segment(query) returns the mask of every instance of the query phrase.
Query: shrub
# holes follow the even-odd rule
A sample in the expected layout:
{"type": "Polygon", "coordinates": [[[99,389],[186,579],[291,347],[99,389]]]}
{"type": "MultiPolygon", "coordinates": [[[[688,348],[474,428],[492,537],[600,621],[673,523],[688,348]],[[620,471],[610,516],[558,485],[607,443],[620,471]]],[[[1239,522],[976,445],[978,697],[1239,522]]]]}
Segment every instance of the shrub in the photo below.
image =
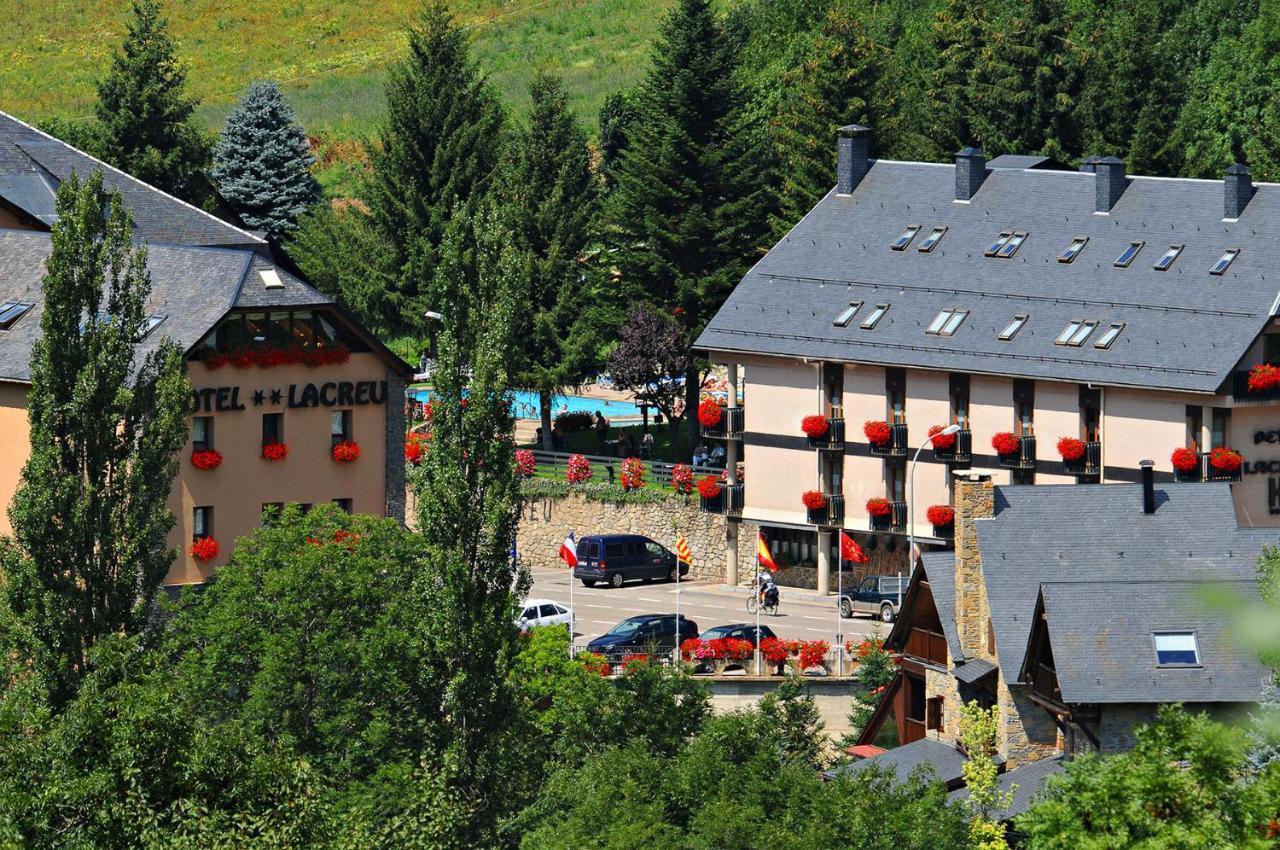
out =
{"type": "Polygon", "coordinates": [[[1247,388],[1250,392],[1264,391],[1280,386],[1280,367],[1271,364],[1263,363],[1255,366],[1251,369],[1248,377],[1247,388]]]}
{"type": "Polygon", "coordinates": [[[673,489],[678,493],[687,495],[692,492],[694,484],[692,470],[688,465],[681,463],[676,465],[672,468],[671,475],[671,484],[673,489]]]}
{"type": "Polygon", "coordinates": [[[589,462],[586,457],[580,454],[575,454],[570,456],[567,466],[565,478],[568,483],[573,484],[579,484],[584,483],[592,477],[593,473],[589,462]]]}
{"type": "Polygon", "coordinates": [[[424,454],[424,439],[422,435],[417,433],[410,433],[405,441],[404,447],[405,461],[415,467],[421,464],[424,454]]]}
{"type": "Polygon", "coordinates": [[[1233,473],[1241,468],[1243,461],[1243,456],[1238,452],[1226,447],[1218,447],[1211,450],[1210,465],[1216,470],[1220,472],[1233,473]]]}
{"type": "Polygon", "coordinates": [[[632,457],[624,460],[621,466],[619,481],[623,490],[628,491],[642,489],[645,485],[645,463],[639,458],[632,457]]]}
{"type": "Polygon", "coordinates": [[[826,507],[827,500],[824,494],[818,491],[806,491],[802,496],[802,501],[805,507],[810,510],[820,510],[826,507]]]}
{"type": "Polygon", "coordinates": [[[536,472],[537,464],[533,451],[525,449],[515,451],[516,471],[520,478],[530,478],[534,476],[536,472]]]}
{"type": "Polygon", "coordinates": [[[1191,472],[1197,469],[1199,462],[1199,456],[1193,449],[1185,447],[1181,447],[1174,450],[1171,456],[1171,463],[1174,469],[1183,473],[1191,472]]]}
{"type": "Polygon", "coordinates": [[[592,414],[586,412],[571,412],[558,415],[553,422],[563,433],[569,433],[591,429],[593,422],[592,414]]]}

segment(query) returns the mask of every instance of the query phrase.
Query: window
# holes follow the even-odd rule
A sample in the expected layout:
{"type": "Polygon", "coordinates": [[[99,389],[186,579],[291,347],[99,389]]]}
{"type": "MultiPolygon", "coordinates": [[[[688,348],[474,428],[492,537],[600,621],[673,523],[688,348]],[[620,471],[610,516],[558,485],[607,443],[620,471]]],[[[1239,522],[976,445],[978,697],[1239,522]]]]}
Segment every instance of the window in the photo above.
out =
{"type": "Polygon", "coordinates": [[[1055,345],[1063,345],[1077,347],[1081,346],[1088,338],[1099,323],[1095,321],[1072,320],[1055,341],[1055,345]]]}
{"type": "Polygon", "coordinates": [[[1228,444],[1227,434],[1229,433],[1231,409],[1214,407],[1212,413],[1210,436],[1211,444],[1209,449],[1224,447],[1228,444]]]}
{"type": "Polygon", "coordinates": [[[1240,252],[1240,248],[1233,248],[1227,250],[1215,263],[1209,272],[1213,275],[1223,275],[1228,268],[1240,252]]]}
{"type": "Polygon", "coordinates": [[[998,339],[1004,341],[1012,340],[1026,323],[1028,319],[1028,315],[1024,314],[1017,314],[1013,318],[998,334],[998,339]]]}
{"type": "Polygon", "coordinates": [[[1158,666],[1200,666],[1196,636],[1194,631],[1184,631],[1182,632],[1157,632],[1152,634],[1158,666]]]}
{"type": "Polygon", "coordinates": [[[193,417],[192,424],[192,437],[193,451],[207,451],[213,448],[213,418],[209,416],[193,417]]]}
{"type": "Polygon", "coordinates": [[[1114,266],[1125,268],[1129,267],[1132,262],[1145,244],[1145,241],[1131,241],[1119,257],[1114,262],[1114,266]]]}
{"type": "Polygon", "coordinates": [[[943,336],[952,336],[968,314],[968,311],[955,309],[943,309],[935,318],[927,329],[925,333],[943,336]]]}
{"type": "Polygon", "coordinates": [[[926,706],[926,729],[931,730],[943,731],[943,697],[937,696],[928,698],[926,706]]]}
{"type": "Polygon", "coordinates": [[[283,424],[283,413],[268,413],[262,415],[262,444],[284,443],[283,424]]]}
{"type": "Polygon", "coordinates": [[[891,245],[891,249],[898,251],[902,251],[906,249],[921,228],[921,225],[909,225],[895,241],[891,245]]]}
{"type": "Polygon", "coordinates": [[[883,317],[889,308],[888,304],[881,304],[876,306],[861,324],[861,328],[870,330],[875,328],[876,326],[883,317]]]}
{"type": "Polygon", "coordinates": [[[949,392],[951,412],[951,422],[958,424],[966,430],[969,425],[970,380],[967,374],[952,373],[949,377],[949,392]]]}
{"type": "Polygon", "coordinates": [[[158,326],[165,320],[166,316],[154,315],[150,315],[146,318],[146,322],[140,338],[144,339],[158,326]]]}
{"type": "Polygon", "coordinates": [[[352,440],[352,413],[349,409],[345,411],[332,411],[331,416],[331,445],[335,446],[341,442],[352,440]]]}
{"type": "Polygon", "coordinates": [[[1012,236],[1012,232],[1006,231],[1001,233],[997,238],[988,248],[983,255],[990,257],[996,255],[998,251],[1002,249],[1012,236]]]}
{"type": "Polygon", "coordinates": [[[198,506],[193,508],[192,521],[192,536],[193,542],[213,535],[213,506],[198,506]]]}
{"type": "Polygon", "coordinates": [[[888,367],[885,371],[886,385],[886,410],[889,424],[905,424],[906,374],[905,369],[888,367]]]}
{"type": "Polygon", "coordinates": [[[1184,246],[1182,245],[1173,245],[1166,251],[1154,265],[1155,270],[1163,271],[1168,270],[1179,255],[1184,246]]]}
{"type": "Polygon", "coordinates": [[[1034,434],[1034,381],[1023,379],[1014,379],[1012,389],[1015,420],[1015,433],[1019,436],[1029,436],[1034,434]]]}
{"type": "Polygon", "coordinates": [[[285,285],[275,269],[271,268],[259,269],[258,273],[264,285],[265,289],[272,290],[285,288],[285,285]]]}
{"type": "Polygon", "coordinates": [[[1063,263],[1071,263],[1079,254],[1088,242],[1088,237],[1077,237],[1069,244],[1068,248],[1059,255],[1058,262],[1063,263]]]}
{"type": "Polygon", "coordinates": [[[337,508],[345,513],[350,514],[353,512],[353,501],[349,498],[340,498],[332,500],[337,508]]]}
{"type": "Polygon", "coordinates": [[[1198,452],[1203,439],[1203,408],[1199,405],[1187,405],[1186,410],[1186,446],[1198,452]]]}
{"type": "Polygon", "coordinates": [[[13,301],[0,302],[0,330],[8,330],[24,315],[32,308],[32,304],[13,301]]]}
{"type": "Polygon", "coordinates": [[[850,302],[846,308],[833,320],[834,327],[847,327],[863,302],[850,302]]]}
{"type": "Polygon", "coordinates": [[[918,251],[927,253],[932,251],[940,241],[947,231],[947,227],[943,226],[939,227],[934,227],[929,234],[918,246],[918,251]]]}
{"type": "Polygon", "coordinates": [[[1263,361],[1272,364],[1280,363],[1280,334],[1267,334],[1263,336],[1263,361]]]}
{"type": "Polygon", "coordinates": [[[1001,258],[1010,258],[1014,256],[1020,246],[1029,235],[1025,232],[1014,232],[1010,239],[998,250],[997,256],[1001,258]]]}
{"type": "Polygon", "coordinates": [[[622,543],[611,543],[605,545],[605,559],[620,559],[624,557],[624,549],[622,543]]]}
{"type": "Polygon", "coordinates": [[[1100,349],[1110,349],[1125,327],[1125,323],[1112,323],[1095,342],[1094,347],[1100,349]]]}

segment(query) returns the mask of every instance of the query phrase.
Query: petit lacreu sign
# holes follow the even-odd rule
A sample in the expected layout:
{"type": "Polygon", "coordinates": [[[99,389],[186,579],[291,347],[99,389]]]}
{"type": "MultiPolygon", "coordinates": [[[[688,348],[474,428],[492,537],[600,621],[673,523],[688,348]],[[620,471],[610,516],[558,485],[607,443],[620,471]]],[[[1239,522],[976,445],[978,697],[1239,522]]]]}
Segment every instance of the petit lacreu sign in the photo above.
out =
{"type": "MultiPolygon", "coordinates": [[[[268,390],[256,389],[248,399],[254,406],[286,404],[288,408],[329,407],[345,407],[386,404],[387,381],[343,381],[289,385],[286,391],[276,388],[268,390]]],[[[240,386],[227,387],[209,387],[193,390],[193,413],[227,412],[245,410],[247,405],[242,400],[240,386]]]]}

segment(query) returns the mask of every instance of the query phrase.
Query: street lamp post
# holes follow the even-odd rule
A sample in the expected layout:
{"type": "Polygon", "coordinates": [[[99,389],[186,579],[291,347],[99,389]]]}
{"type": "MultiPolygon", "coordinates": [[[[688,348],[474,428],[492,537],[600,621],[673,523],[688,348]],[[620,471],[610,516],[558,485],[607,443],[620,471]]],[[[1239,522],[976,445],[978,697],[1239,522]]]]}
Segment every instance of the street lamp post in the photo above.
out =
{"type": "MultiPolygon", "coordinates": [[[[914,473],[919,456],[925,447],[931,445],[936,437],[956,434],[962,429],[958,423],[952,423],[936,434],[929,435],[917,450],[913,458],[909,472],[906,497],[907,505],[908,546],[907,551],[911,569],[914,570],[914,528],[913,517],[914,473]]],[[[901,611],[903,591],[902,575],[900,570],[899,577],[898,607],[901,611]]]]}

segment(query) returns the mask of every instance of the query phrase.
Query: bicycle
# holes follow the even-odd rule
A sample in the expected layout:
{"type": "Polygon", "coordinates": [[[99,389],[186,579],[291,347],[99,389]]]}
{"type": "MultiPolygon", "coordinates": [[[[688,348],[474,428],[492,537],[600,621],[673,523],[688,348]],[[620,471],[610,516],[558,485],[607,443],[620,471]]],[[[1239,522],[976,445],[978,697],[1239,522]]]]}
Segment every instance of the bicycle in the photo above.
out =
{"type": "Polygon", "coordinates": [[[749,614],[754,614],[759,604],[761,612],[773,616],[777,616],[780,602],[780,598],[775,598],[772,602],[768,602],[760,605],[757,592],[747,598],[747,610],[749,614]]]}

